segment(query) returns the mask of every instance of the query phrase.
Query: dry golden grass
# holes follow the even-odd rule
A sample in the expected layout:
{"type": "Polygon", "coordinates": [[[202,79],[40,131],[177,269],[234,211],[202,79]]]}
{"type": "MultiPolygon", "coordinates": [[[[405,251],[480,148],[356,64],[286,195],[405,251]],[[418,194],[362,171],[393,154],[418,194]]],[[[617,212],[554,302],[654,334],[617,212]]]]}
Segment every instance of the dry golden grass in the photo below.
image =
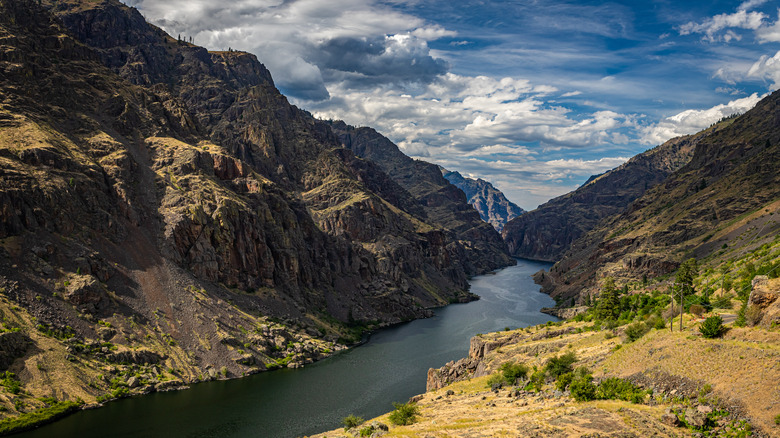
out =
{"type": "MultiPolygon", "coordinates": [[[[567,328],[577,329],[584,327],[584,323],[569,322],[560,327],[541,327],[481,335],[482,339],[500,346],[487,354],[485,361],[488,371],[495,371],[502,363],[511,360],[541,367],[553,355],[574,351],[579,359],[575,366],[584,365],[590,368],[596,377],[626,377],[643,373],[651,378],[655,374],[670,376],[713,387],[705,403],[715,403],[716,399],[725,405],[741,405],[753,424],[769,436],[780,436],[780,429],[772,420],[780,411],[780,332],[757,329],[732,329],[721,339],[703,339],[688,320],[686,331],[653,330],[638,341],[615,348],[621,341],[619,336],[606,336],[604,331],[557,334],[567,328]]],[[[592,436],[691,436],[692,430],[664,425],[660,419],[668,405],[639,405],[621,401],[609,400],[580,403],[567,396],[556,397],[550,384],[542,396],[524,393],[518,397],[512,396],[506,388],[494,393],[487,388],[488,375],[454,383],[444,388],[424,394],[418,403],[421,413],[419,420],[411,426],[391,426],[387,414],[366,422],[379,421],[390,426],[388,437],[488,437],[512,436],[567,437],[592,436]]],[[[314,436],[319,438],[352,436],[341,428],[314,436]]]]}

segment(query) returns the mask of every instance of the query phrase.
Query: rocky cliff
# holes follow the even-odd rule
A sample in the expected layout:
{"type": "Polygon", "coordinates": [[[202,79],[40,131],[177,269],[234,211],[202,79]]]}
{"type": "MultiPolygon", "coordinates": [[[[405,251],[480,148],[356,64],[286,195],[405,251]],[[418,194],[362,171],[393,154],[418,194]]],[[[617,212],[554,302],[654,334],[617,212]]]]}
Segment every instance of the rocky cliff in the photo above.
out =
{"type": "Polygon", "coordinates": [[[481,219],[479,213],[469,204],[463,191],[447,181],[443,176],[438,166],[406,156],[388,139],[371,128],[363,127],[358,128],[347,125],[343,122],[337,121],[330,124],[342,144],[358,156],[374,162],[394,180],[414,196],[422,206],[428,221],[452,232],[453,239],[456,243],[455,249],[460,255],[465,271],[471,275],[482,274],[507,265],[514,264],[514,260],[510,257],[500,236],[493,228],[481,219]]]}
{"type": "Polygon", "coordinates": [[[481,179],[475,179],[463,177],[459,172],[453,172],[442,169],[443,176],[452,184],[462,190],[466,196],[468,201],[477,211],[482,219],[492,225],[500,233],[507,222],[526,212],[521,208],[507,199],[505,195],[490,183],[481,179]]]}
{"type": "Polygon", "coordinates": [[[673,172],[679,169],[691,159],[695,145],[717,128],[713,128],[696,135],[676,138],[634,157],[622,165],[604,174],[593,177],[577,190],[553,199],[534,210],[510,221],[502,230],[502,236],[514,256],[545,261],[557,261],[569,248],[573,242],[595,227],[605,218],[620,213],[645,192],[661,182],[673,172]]]}
{"type": "MultiPolygon", "coordinates": [[[[243,52],[212,52],[170,37],[120,2],[1,0],[0,5],[0,290],[1,332],[22,333],[34,347],[2,355],[28,392],[17,397],[31,409],[42,405],[35,397],[83,398],[86,402],[183,385],[203,379],[247,374],[281,366],[301,366],[356,340],[361,330],[429,315],[429,307],[471,299],[466,277],[510,263],[500,237],[465,223],[436,220],[430,206],[375,164],[344,148],[330,125],[291,105],[275,88],[270,74],[254,56],[243,52]]],[[[13,398],[3,400],[4,415],[18,415],[13,398]]]]}
{"type": "Polygon", "coordinates": [[[777,170],[780,159],[780,94],[774,92],[742,116],[722,122],[709,130],[691,137],[696,143],[690,162],[673,173],[632,203],[624,212],[608,218],[575,242],[558,263],[547,273],[539,273],[536,278],[543,286],[543,290],[561,298],[580,297],[597,294],[599,281],[609,274],[620,284],[658,277],[674,272],[682,261],[694,257],[714,266],[729,259],[738,258],[773,240],[780,231],[776,216],[780,211],[780,177],[777,170]]]}

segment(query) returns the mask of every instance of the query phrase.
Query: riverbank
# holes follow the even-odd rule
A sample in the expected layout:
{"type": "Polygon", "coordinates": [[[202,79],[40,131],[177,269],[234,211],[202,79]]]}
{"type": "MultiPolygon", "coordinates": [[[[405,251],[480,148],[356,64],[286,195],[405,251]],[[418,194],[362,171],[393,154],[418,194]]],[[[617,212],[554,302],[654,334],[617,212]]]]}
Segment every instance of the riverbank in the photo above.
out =
{"type": "Polygon", "coordinates": [[[229,437],[255,436],[260,429],[265,437],[287,438],[307,435],[338,426],[342,418],[352,413],[367,417],[385,413],[394,401],[403,401],[425,390],[427,369],[439,366],[467,354],[470,337],[478,333],[535,325],[554,319],[537,311],[554,303],[549,297],[540,293],[529,275],[547,265],[520,260],[518,264],[493,274],[472,278],[470,289],[482,299],[466,304],[453,304],[436,310],[433,317],[409,322],[374,332],[367,343],[298,369],[280,369],[271,373],[262,373],[235,380],[223,380],[193,385],[188,391],[166,392],[118,400],[96,410],[82,411],[34,431],[21,434],[25,438],[64,437],[95,438],[105,436],[105,431],[118,438],[141,436],[167,438],[209,434],[229,437]]]}
{"type": "Polygon", "coordinates": [[[780,332],[763,328],[731,328],[722,338],[704,339],[697,329],[699,322],[687,320],[684,332],[654,329],[633,343],[628,337],[625,327],[601,330],[585,322],[570,321],[472,337],[469,356],[428,372],[428,391],[412,398],[418,414],[411,425],[394,425],[389,412],[373,418],[348,431],[339,428],[312,437],[351,437],[373,424],[388,425],[388,436],[422,437],[427,435],[457,437],[486,436],[580,436],[597,434],[670,437],[687,436],[731,436],[780,437],[780,395],[776,390],[780,385],[780,332]],[[562,386],[551,362],[573,372],[572,379],[579,379],[581,368],[591,375],[592,392],[588,393],[582,384],[562,386]],[[505,364],[524,364],[529,372],[516,382],[501,381],[505,364]],[[569,363],[561,358],[571,356],[569,363]]]}

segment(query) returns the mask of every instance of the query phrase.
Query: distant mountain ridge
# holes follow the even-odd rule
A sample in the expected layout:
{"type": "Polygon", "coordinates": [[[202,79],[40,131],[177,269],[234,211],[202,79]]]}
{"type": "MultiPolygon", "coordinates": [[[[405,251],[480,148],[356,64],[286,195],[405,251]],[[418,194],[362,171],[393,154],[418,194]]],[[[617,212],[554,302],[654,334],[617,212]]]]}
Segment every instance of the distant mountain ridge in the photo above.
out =
{"type": "Polygon", "coordinates": [[[451,183],[463,191],[466,195],[468,201],[479,213],[483,221],[490,223],[499,232],[501,232],[506,223],[525,212],[525,210],[508,200],[502,192],[494,187],[491,183],[480,178],[476,179],[464,177],[457,171],[451,171],[441,168],[444,177],[451,183]]]}
{"type": "Polygon", "coordinates": [[[546,273],[539,273],[536,278],[543,286],[544,291],[562,299],[574,298],[580,301],[585,297],[597,295],[600,280],[606,276],[612,276],[619,285],[666,275],[676,270],[680,263],[692,257],[714,266],[756,249],[780,236],[780,171],[780,92],[775,92],[759,102],[753,109],[738,117],[728,119],[701,133],[671,142],[690,142],[695,149],[689,162],[647,191],[619,214],[608,217],[573,243],[560,260],[546,273]]]}
{"type": "Polygon", "coordinates": [[[668,176],[689,162],[697,143],[717,129],[713,127],[695,135],[676,138],[632,158],[622,165],[603,174],[591,177],[586,183],[572,192],[553,199],[507,223],[502,231],[502,236],[506,242],[512,255],[530,259],[554,262],[560,259],[573,242],[594,228],[603,219],[619,213],[649,189],[665,180],[668,176]]]}

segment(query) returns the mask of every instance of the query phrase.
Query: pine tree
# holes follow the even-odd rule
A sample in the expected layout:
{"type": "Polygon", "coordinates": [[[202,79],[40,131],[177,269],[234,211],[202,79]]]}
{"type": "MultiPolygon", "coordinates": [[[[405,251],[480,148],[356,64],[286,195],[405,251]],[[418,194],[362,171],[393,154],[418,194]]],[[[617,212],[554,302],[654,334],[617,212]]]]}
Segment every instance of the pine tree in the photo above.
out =
{"type": "Polygon", "coordinates": [[[693,284],[694,277],[698,274],[698,265],[695,258],[690,258],[681,265],[676,274],[676,279],[677,293],[680,294],[680,287],[682,290],[682,297],[693,295],[695,291],[693,284]]]}
{"type": "Polygon", "coordinates": [[[602,286],[596,311],[596,317],[603,320],[615,320],[619,317],[620,311],[620,302],[616,288],[612,277],[606,277],[602,286]]]}

